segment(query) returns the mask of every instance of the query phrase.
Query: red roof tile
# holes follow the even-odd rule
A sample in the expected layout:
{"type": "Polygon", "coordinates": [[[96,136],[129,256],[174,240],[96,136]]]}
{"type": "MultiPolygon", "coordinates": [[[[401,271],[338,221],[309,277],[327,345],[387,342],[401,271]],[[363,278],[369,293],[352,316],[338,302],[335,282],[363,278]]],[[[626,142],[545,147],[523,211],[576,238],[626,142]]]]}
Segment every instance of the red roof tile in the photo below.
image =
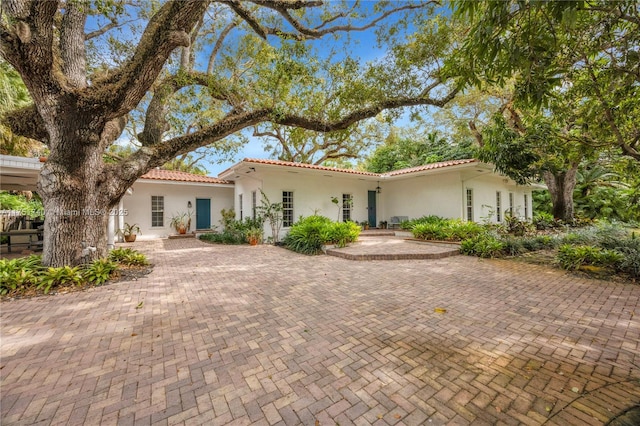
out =
{"type": "Polygon", "coordinates": [[[323,166],[304,163],[290,162],[278,160],[266,159],[251,159],[245,158],[242,162],[253,163],[271,165],[284,166],[317,170],[324,171],[339,172],[353,174],[373,176],[377,176],[377,174],[369,172],[357,170],[349,169],[344,169],[332,167],[327,167],[323,166]]]}
{"type": "Polygon", "coordinates": [[[185,172],[169,170],[153,169],[140,177],[142,179],[188,182],[201,183],[231,184],[234,182],[232,182],[208,176],[199,175],[185,172]]]}
{"type": "Polygon", "coordinates": [[[383,174],[385,176],[394,176],[424,171],[442,168],[459,165],[467,164],[477,162],[477,160],[473,159],[463,159],[461,160],[453,160],[435,163],[433,163],[415,167],[402,169],[393,171],[383,174]]]}

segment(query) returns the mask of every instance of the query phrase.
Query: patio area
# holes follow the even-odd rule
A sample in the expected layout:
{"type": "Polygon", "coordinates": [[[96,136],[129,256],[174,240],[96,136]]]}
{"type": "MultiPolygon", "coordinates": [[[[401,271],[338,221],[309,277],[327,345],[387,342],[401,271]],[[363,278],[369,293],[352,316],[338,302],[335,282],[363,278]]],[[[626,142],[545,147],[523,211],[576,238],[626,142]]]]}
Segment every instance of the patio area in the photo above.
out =
{"type": "Polygon", "coordinates": [[[139,241],[130,246],[146,253],[155,267],[151,274],[135,281],[119,282],[84,292],[2,302],[0,381],[2,397],[0,424],[7,425],[55,424],[332,425],[467,425],[600,425],[640,402],[640,286],[591,280],[546,267],[503,260],[484,260],[463,256],[435,259],[357,262],[329,256],[306,257],[274,246],[223,246],[206,244],[194,239],[139,241]]]}

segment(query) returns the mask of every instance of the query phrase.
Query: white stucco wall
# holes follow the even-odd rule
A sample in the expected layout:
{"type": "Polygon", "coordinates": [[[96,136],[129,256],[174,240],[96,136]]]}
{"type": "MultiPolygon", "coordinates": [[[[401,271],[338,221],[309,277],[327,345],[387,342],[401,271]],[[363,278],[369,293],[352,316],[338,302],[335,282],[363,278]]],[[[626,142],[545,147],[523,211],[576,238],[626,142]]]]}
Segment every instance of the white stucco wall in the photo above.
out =
{"type": "Polygon", "coordinates": [[[436,215],[447,218],[460,218],[462,213],[461,178],[459,172],[443,172],[424,176],[406,177],[385,181],[383,188],[383,195],[388,215],[387,220],[392,216],[407,216],[412,219],[427,215],[436,215]]]}
{"type": "Polygon", "coordinates": [[[196,227],[196,198],[211,199],[211,226],[218,226],[221,218],[220,210],[224,208],[233,208],[234,185],[218,185],[182,182],[154,181],[146,181],[138,181],[132,186],[133,193],[125,195],[122,201],[123,209],[127,211],[123,221],[130,224],[137,223],[142,231],[137,239],[148,239],[166,237],[171,234],[175,234],[175,230],[169,225],[173,215],[189,211],[193,213],[190,231],[194,231],[196,227]],[[164,196],[164,227],[151,227],[151,196],[164,196]],[[192,208],[188,209],[188,201],[192,202],[192,208]]]}
{"type": "Polygon", "coordinates": [[[508,180],[501,176],[492,174],[469,178],[461,183],[463,187],[462,192],[461,199],[464,203],[463,218],[467,219],[466,214],[466,189],[473,189],[473,218],[475,222],[497,222],[496,206],[497,202],[496,192],[501,191],[501,222],[503,222],[505,213],[509,210],[510,206],[509,201],[509,193],[513,193],[513,214],[521,218],[525,219],[524,194],[527,194],[527,219],[532,219],[531,189],[529,188],[516,185],[513,181],[508,180]]]}
{"type": "MultiPolygon", "coordinates": [[[[251,191],[258,191],[258,207],[260,203],[260,187],[272,203],[282,202],[282,191],[293,191],[294,215],[294,221],[298,220],[300,216],[309,216],[316,213],[334,220],[338,219],[338,208],[331,201],[331,197],[337,197],[340,201],[339,205],[342,206],[342,194],[351,194],[353,202],[351,213],[351,220],[358,221],[368,220],[368,191],[376,189],[377,184],[376,180],[367,180],[357,175],[348,175],[344,177],[303,170],[294,173],[276,170],[258,170],[248,176],[242,176],[235,180],[236,184],[234,206],[236,213],[236,218],[239,219],[239,195],[243,194],[243,208],[244,216],[250,215],[251,209],[251,191]]],[[[378,220],[382,220],[382,208],[380,194],[377,201],[378,207],[378,220]]],[[[269,224],[265,224],[265,235],[269,236],[271,232],[269,224]]],[[[282,237],[288,232],[288,228],[283,228],[281,233],[282,237]]],[[[343,219],[341,208],[339,218],[343,219]]]]}

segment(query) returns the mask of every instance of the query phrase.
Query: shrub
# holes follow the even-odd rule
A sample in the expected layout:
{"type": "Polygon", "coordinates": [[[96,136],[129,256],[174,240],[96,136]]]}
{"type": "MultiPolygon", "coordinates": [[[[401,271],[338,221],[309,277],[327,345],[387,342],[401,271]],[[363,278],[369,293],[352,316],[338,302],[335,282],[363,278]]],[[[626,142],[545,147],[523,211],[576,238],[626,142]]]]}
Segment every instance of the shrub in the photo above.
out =
{"type": "Polygon", "coordinates": [[[233,245],[244,244],[246,241],[244,233],[240,233],[229,231],[225,229],[222,233],[209,233],[200,235],[199,239],[206,242],[222,244],[228,244],[233,245]]]}
{"type": "Polygon", "coordinates": [[[534,229],[532,224],[526,221],[521,221],[518,217],[509,215],[505,215],[505,224],[506,232],[513,235],[521,237],[528,233],[532,232],[534,229]]]}
{"type": "Polygon", "coordinates": [[[133,249],[129,248],[116,248],[111,251],[108,256],[108,260],[124,265],[133,266],[144,266],[149,264],[149,263],[145,255],[133,249]]]}
{"type": "Polygon", "coordinates": [[[624,260],[624,256],[619,252],[592,246],[585,245],[573,246],[565,244],[559,248],[557,256],[557,261],[562,268],[570,270],[577,269],[584,265],[590,265],[604,267],[615,267],[624,260]]]}
{"type": "Polygon", "coordinates": [[[423,224],[438,224],[446,221],[447,220],[439,216],[433,215],[423,216],[419,218],[413,219],[407,221],[403,221],[400,225],[400,229],[411,231],[416,225],[423,224]]]}
{"type": "Polygon", "coordinates": [[[21,290],[38,283],[40,275],[43,269],[41,262],[41,257],[36,255],[32,255],[24,258],[18,258],[9,260],[5,259],[0,259],[0,294],[4,295],[12,291],[21,290]]]}
{"type": "Polygon", "coordinates": [[[346,247],[350,243],[356,241],[362,229],[355,223],[350,221],[348,222],[334,222],[328,225],[328,234],[325,243],[332,243],[339,247],[346,247]]]}
{"type": "Polygon", "coordinates": [[[463,240],[461,244],[461,253],[485,258],[491,258],[501,256],[504,252],[505,248],[505,244],[492,234],[487,232],[473,236],[472,238],[463,240]]]}
{"type": "Polygon", "coordinates": [[[502,242],[504,246],[503,251],[506,254],[510,256],[516,256],[525,252],[529,250],[524,247],[523,239],[508,236],[504,238],[503,237],[502,242]]]}
{"type": "Polygon", "coordinates": [[[82,284],[84,280],[80,267],[62,266],[64,267],[50,267],[43,271],[36,287],[37,289],[41,289],[46,295],[52,287],[71,285],[77,285],[82,284]]]}
{"type": "Polygon", "coordinates": [[[325,217],[317,215],[313,215],[305,218],[302,218],[292,226],[284,241],[285,246],[290,250],[305,254],[312,255],[319,254],[322,250],[323,245],[327,242],[330,236],[330,232],[331,220],[325,217]]]}
{"type": "Polygon", "coordinates": [[[112,274],[116,271],[117,267],[116,263],[108,259],[97,259],[86,267],[83,274],[85,280],[96,285],[100,285],[109,280],[112,274]]]}
{"type": "Polygon", "coordinates": [[[539,212],[534,215],[533,220],[533,224],[537,230],[546,230],[554,228],[560,225],[555,220],[552,214],[544,212],[539,212]]]}
{"type": "Polygon", "coordinates": [[[552,236],[546,235],[534,236],[536,237],[523,238],[520,240],[524,249],[528,251],[536,251],[546,249],[551,249],[555,248],[558,244],[558,240],[552,236]]]}
{"type": "Polygon", "coordinates": [[[483,227],[475,222],[462,221],[457,219],[442,219],[438,221],[418,223],[413,227],[412,232],[415,238],[430,240],[455,241],[460,241],[471,238],[478,235],[483,232],[483,227]]]}

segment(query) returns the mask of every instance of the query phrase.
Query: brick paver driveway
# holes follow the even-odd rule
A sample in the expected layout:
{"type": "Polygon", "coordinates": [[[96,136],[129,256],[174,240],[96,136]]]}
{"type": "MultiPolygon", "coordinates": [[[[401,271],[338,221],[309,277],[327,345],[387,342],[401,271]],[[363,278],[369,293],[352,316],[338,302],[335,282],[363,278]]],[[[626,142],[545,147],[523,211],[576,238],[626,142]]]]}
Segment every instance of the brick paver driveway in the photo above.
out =
{"type": "Polygon", "coordinates": [[[273,247],[231,247],[204,245],[197,241],[157,241],[135,244],[147,252],[157,267],[149,277],[77,293],[2,303],[1,424],[272,424],[303,425],[394,424],[601,424],[624,409],[639,403],[640,286],[581,279],[552,269],[506,261],[489,261],[461,256],[439,260],[355,262],[326,256],[307,257],[273,247]]]}

